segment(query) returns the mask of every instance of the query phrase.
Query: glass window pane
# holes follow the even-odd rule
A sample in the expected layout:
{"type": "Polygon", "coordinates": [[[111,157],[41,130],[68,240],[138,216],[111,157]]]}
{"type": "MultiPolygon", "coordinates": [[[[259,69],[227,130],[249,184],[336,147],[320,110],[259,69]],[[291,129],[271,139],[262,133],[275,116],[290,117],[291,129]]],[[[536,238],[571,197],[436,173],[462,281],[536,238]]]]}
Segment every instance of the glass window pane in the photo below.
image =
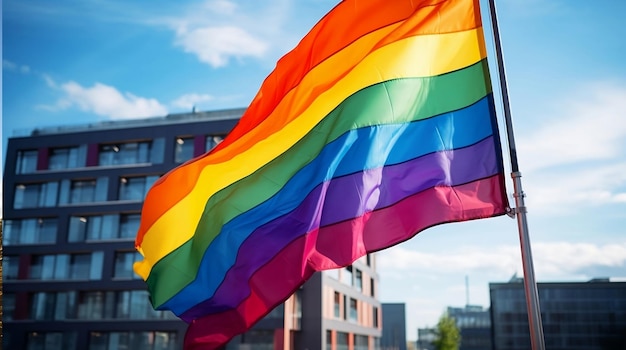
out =
{"type": "Polygon", "coordinates": [[[71,256],[69,270],[70,268],[70,273],[69,278],[75,280],[85,280],[89,279],[90,272],[91,254],[75,254],[71,256]]]}
{"type": "Polygon", "coordinates": [[[15,294],[13,293],[4,293],[2,296],[2,308],[3,314],[2,316],[3,322],[9,321],[13,320],[15,308],[15,294]]]}
{"type": "Polygon", "coordinates": [[[131,294],[130,306],[131,304],[130,317],[131,319],[135,319],[156,318],[154,312],[153,308],[149,305],[149,296],[147,291],[142,290],[140,291],[132,291],[131,294]]]}
{"type": "Polygon", "coordinates": [[[123,291],[118,293],[117,298],[116,317],[119,318],[124,319],[128,319],[130,316],[130,291],[123,291]]]}
{"type": "Polygon", "coordinates": [[[176,343],[176,333],[172,332],[155,332],[154,350],[174,350],[176,343]]]}
{"type": "Polygon", "coordinates": [[[40,199],[41,203],[41,206],[46,207],[52,207],[56,206],[57,202],[58,186],[58,182],[51,182],[44,184],[45,194],[44,192],[43,200],[40,199]]]}
{"type": "Polygon", "coordinates": [[[5,220],[2,225],[3,225],[3,233],[2,242],[3,246],[11,245],[19,243],[19,237],[20,237],[19,233],[21,225],[22,220],[5,220]]]}
{"type": "Polygon", "coordinates": [[[357,269],[355,271],[355,285],[356,289],[360,292],[362,291],[363,284],[362,277],[362,271],[361,271],[357,269]]]}
{"type": "Polygon", "coordinates": [[[136,237],[140,224],[140,214],[122,214],[120,217],[120,231],[119,238],[128,238],[133,239],[136,237]]]}
{"type": "Polygon", "coordinates": [[[104,222],[106,217],[97,216],[93,216],[88,219],[87,234],[87,240],[97,240],[102,239],[103,233],[106,233],[106,230],[104,230],[104,222]]]}
{"type": "Polygon", "coordinates": [[[80,242],[85,241],[86,237],[87,228],[89,217],[71,217],[69,223],[68,242],[80,242]]]}
{"type": "Polygon", "coordinates": [[[99,235],[100,239],[105,240],[115,239],[118,235],[119,225],[120,216],[116,214],[114,215],[106,215],[102,218],[102,222],[99,235]]]}
{"type": "Polygon", "coordinates": [[[194,149],[194,137],[180,137],[176,139],[175,150],[175,163],[181,163],[187,161],[193,157],[194,149]]]}
{"type": "Polygon", "coordinates": [[[18,278],[19,262],[19,256],[3,256],[2,263],[2,267],[3,279],[10,280],[14,280],[18,278]]]}
{"type": "Polygon", "coordinates": [[[205,150],[205,151],[209,151],[213,149],[216,146],[223,141],[223,135],[209,135],[206,137],[205,150]]]}
{"type": "Polygon", "coordinates": [[[135,177],[133,178],[121,178],[120,183],[120,191],[119,196],[120,200],[142,200],[144,196],[144,192],[146,181],[146,177],[135,177]]]}
{"type": "MultiPolygon", "coordinates": [[[[49,159],[49,164],[48,168],[51,170],[64,169],[69,168],[71,148],[57,148],[50,150],[49,159]]],[[[74,165],[76,161],[74,158],[74,165]]],[[[75,159],[75,153],[74,156],[75,159]]]]}
{"type": "Polygon", "coordinates": [[[34,320],[54,320],[55,306],[56,302],[55,300],[56,296],[55,293],[48,293],[41,292],[33,294],[32,298],[31,307],[30,318],[34,320]]]}
{"type": "Polygon", "coordinates": [[[68,293],[62,292],[58,292],[56,295],[56,305],[54,319],[57,320],[63,320],[67,319],[68,297],[68,293]]]}
{"type": "Polygon", "coordinates": [[[352,321],[357,321],[357,300],[350,298],[350,300],[349,319],[352,321]]]}
{"type": "Polygon", "coordinates": [[[92,200],[99,202],[106,201],[108,198],[108,177],[99,177],[96,181],[95,192],[94,199],[92,200]]]}
{"type": "Polygon", "coordinates": [[[21,174],[32,173],[37,170],[37,166],[38,150],[25,150],[23,151],[18,151],[16,169],[16,173],[21,174]]]}
{"type": "Polygon", "coordinates": [[[95,194],[96,180],[83,180],[81,181],[73,181],[71,185],[70,194],[70,203],[84,203],[93,202],[95,198],[95,194]]]}
{"type": "Polygon", "coordinates": [[[117,252],[115,257],[114,278],[140,278],[133,272],[133,263],[139,259],[139,253],[135,252],[117,252]]]}
{"type": "Polygon", "coordinates": [[[16,186],[15,193],[14,204],[14,208],[18,209],[27,208],[36,208],[39,204],[39,198],[42,197],[41,192],[42,186],[39,184],[20,184],[16,186]]]}
{"type": "Polygon", "coordinates": [[[54,278],[55,263],[56,257],[53,255],[46,255],[42,258],[43,263],[41,267],[41,279],[44,280],[50,280],[54,278]]]}
{"type": "Polygon", "coordinates": [[[37,225],[38,223],[37,231],[37,235],[36,242],[32,243],[41,243],[39,244],[48,243],[52,243],[56,242],[57,226],[57,220],[53,218],[47,218],[43,219],[37,219],[37,225]]]}
{"type": "Polygon", "coordinates": [[[78,311],[78,319],[88,320],[101,319],[103,318],[104,302],[104,292],[94,291],[96,292],[82,292],[79,298],[78,311]]]}
{"type": "Polygon", "coordinates": [[[65,254],[58,254],[60,255],[56,255],[56,262],[55,267],[54,278],[60,280],[65,280],[69,279],[68,271],[69,259],[69,255],[65,254]]]}
{"type": "Polygon", "coordinates": [[[93,280],[97,280],[101,279],[102,274],[103,262],[104,253],[101,251],[96,251],[91,254],[91,261],[90,266],[89,279],[93,280]]]}
{"type": "Polygon", "coordinates": [[[115,159],[115,153],[119,151],[118,147],[114,145],[101,145],[99,149],[99,156],[98,165],[102,166],[113,165],[114,165],[115,159]]]}
{"type": "Polygon", "coordinates": [[[91,332],[89,338],[89,350],[109,350],[108,346],[107,348],[108,342],[108,333],[104,332],[91,332]]]}
{"type": "Polygon", "coordinates": [[[27,341],[27,350],[45,350],[45,333],[37,332],[32,332],[28,334],[27,341]]]}

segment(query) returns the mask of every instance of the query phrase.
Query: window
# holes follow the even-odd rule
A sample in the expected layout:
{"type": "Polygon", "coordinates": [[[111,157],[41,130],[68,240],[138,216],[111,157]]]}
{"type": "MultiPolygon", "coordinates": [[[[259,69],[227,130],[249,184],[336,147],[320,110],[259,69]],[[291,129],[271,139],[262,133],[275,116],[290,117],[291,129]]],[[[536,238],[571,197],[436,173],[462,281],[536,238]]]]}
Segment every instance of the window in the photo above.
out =
{"type": "Polygon", "coordinates": [[[154,310],[149,301],[150,299],[147,290],[135,290],[133,291],[126,291],[118,292],[116,296],[116,307],[115,305],[116,318],[123,319],[157,319],[168,318],[171,314],[166,313],[154,310]]]}
{"type": "Polygon", "coordinates": [[[333,345],[332,338],[332,331],[330,330],[326,330],[326,350],[332,350],[332,343],[333,345]]]}
{"type": "Polygon", "coordinates": [[[3,245],[36,244],[47,244],[56,242],[57,226],[57,218],[39,218],[37,219],[7,220],[3,225],[3,245]]]}
{"type": "Polygon", "coordinates": [[[135,142],[116,144],[108,144],[100,145],[99,150],[98,163],[100,166],[123,165],[130,164],[147,163],[150,159],[151,144],[148,140],[144,142],[135,142]]]}
{"type": "Polygon", "coordinates": [[[348,350],[348,346],[349,334],[344,332],[338,332],[336,333],[337,339],[337,344],[336,349],[339,350],[348,350]]]}
{"type": "Polygon", "coordinates": [[[90,238],[92,239],[96,239],[100,238],[101,232],[102,220],[103,216],[81,216],[79,217],[75,216],[70,218],[68,237],[68,242],[80,242],[85,241],[90,238]]]}
{"type": "Polygon", "coordinates": [[[354,284],[356,288],[359,292],[361,292],[363,288],[362,271],[358,270],[360,269],[355,269],[355,273],[354,284]]]}
{"type": "Polygon", "coordinates": [[[115,259],[114,276],[115,278],[136,279],[140,278],[133,270],[133,266],[134,262],[141,260],[141,256],[138,252],[132,251],[134,252],[116,252],[115,259]]]}
{"type": "Polygon", "coordinates": [[[369,341],[368,336],[364,335],[360,335],[354,334],[353,336],[354,346],[354,350],[368,350],[368,345],[369,341]]]}
{"type": "Polygon", "coordinates": [[[352,321],[356,322],[358,320],[357,307],[357,300],[352,298],[350,298],[349,313],[349,320],[352,321]]]}
{"type": "Polygon", "coordinates": [[[108,350],[129,349],[162,350],[175,350],[177,346],[176,332],[149,332],[91,332],[89,338],[89,346],[88,350],[108,350]]]}
{"type": "MultiPolygon", "coordinates": [[[[54,148],[50,149],[49,154],[49,158],[48,169],[53,170],[75,168],[79,166],[79,147],[69,147],[65,148],[54,148]]],[[[84,159],[84,152],[83,157],[84,159]]]]}
{"type": "Polygon", "coordinates": [[[59,198],[59,204],[76,204],[107,201],[107,197],[108,177],[98,177],[100,178],[92,179],[70,180],[68,179],[62,180],[59,198]]]}
{"type": "Polygon", "coordinates": [[[346,268],[342,270],[342,277],[341,282],[347,285],[352,285],[352,266],[347,266],[346,268]]]}
{"type": "Polygon", "coordinates": [[[26,350],[57,350],[74,349],[76,348],[77,332],[30,332],[27,337],[27,345],[26,350]]]}
{"type": "Polygon", "coordinates": [[[86,180],[72,181],[70,191],[70,203],[87,203],[95,201],[96,184],[96,180],[94,179],[92,180],[86,180]]]}
{"type": "Polygon", "coordinates": [[[23,151],[18,151],[17,155],[16,174],[23,174],[32,173],[36,172],[37,168],[38,152],[37,150],[21,150],[23,151]]]}
{"type": "Polygon", "coordinates": [[[80,293],[77,307],[78,311],[77,315],[78,319],[89,320],[98,320],[106,318],[112,318],[113,316],[111,308],[106,308],[106,304],[105,302],[107,294],[112,298],[113,292],[90,291],[80,293]]]}
{"type": "Polygon", "coordinates": [[[56,296],[55,316],[55,320],[75,319],[77,310],[76,300],[76,296],[77,292],[73,291],[67,292],[58,292],[56,296]]]}
{"type": "Polygon", "coordinates": [[[73,280],[85,280],[89,279],[90,274],[91,258],[91,254],[74,254],[70,255],[69,264],[70,271],[69,272],[69,278],[73,280]]]}
{"type": "Polygon", "coordinates": [[[375,295],[375,282],[374,278],[370,278],[370,294],[373,298],[375,295]]]}
{"type": "Polygon", "coordinates": [[[2,316],[3,322],[9,321],[13,320],[15,308],[15,294],[13,293],[4,293],[2,296],[2,310],[3,314],[2,316]]]}
{"type": "Polygon", "coordinates": [[[35,320],[53,320],[55,313],[56,297],[56,293],[46,292],[40,292],[33,295],[31,302],[31,308],[30,319],[35,320]]]}
{"type": "Polygon", "coordinates": [[[14,208],[17,209],[29,208],[46,207],[50,207],[55,206],[57,201],[58,183],[56,182],[48,182],[50,183],[26,184],[18,184],[15,189],[14,208]]]}
{"type": "Polygon", "coordinates": [[[216,146],[223,141],[224,137],[224,135],[209,135],[206,137],[205,144],[205,151],[207,151],[207,152],[211,150],[216,146]]]}
{"type": "MultiPolygon", "coordinates": [[[[29,315],[31,320],[49,321],[56,320],[91,320],[114,319],[164,319],[175,320],[179,319],[170,311],[155,311],[150,304],[147,291],[139,290],[137,291],[78,291],[60,292],[38,292],[30,295],[30,306],[29,315]]],[[[9,298],[4,301],[6,318],[7,310],[13,316],[15,294],[8,294],[9,298]]]]}
{"type": "Polygon", "coordinates": [[[4,280],[15,280],[18,278],[19,264],[19,256],[15,256],[5,255],[2,259],[2,276],[4,280]]]}
{"type": "Polygon", "coordinates": [[[134,213],[130,213],[118,215],[118,214],[98,216],[74,216],[70,218],[68,237],[68,242],[74,242],[95,241],[121,239],[128,240],[134,239],[139,228],[140,214],[134,213]]]}
{"type": "Polygon", "coordinates": [[[123,238],[134,239],[139,229],[140,223],[140,218],[141,218],[140,214],[122,214],[120,217],[120,225],[119,235],[115,238],[123,238]]]}
{"type": "Polygon", "coordinates": [[[36,255],[32,257],[29,276],[30,279],[49,280],[94,280],[101,279],[103,259],[103,252],[97,251],[92,253],[78,254],[36,255]]]}
{"type": "Polygon", "coordinates": [[[134,200],[139,201],[143,200],[147,191],[158,178],[158,176],[148,176],[146,177],[123,177],[120,179],[119,198],[121,200],[134,200]]]}
{"type": "Polygon", "coordinates": [[[378,317],[379,319],[378,313],[379,311],[377,307],[373,307],[373,327],[377,327],[379,326],[378,317]]]}
{"type": "Polygon", "coordinates": [[[176,139],[175,152],[175,163],[182,163],[193,158],[194,154],[194,137],[179,137],[176,139]]]}
{"type": "Polygon", "coordinates": [[[334,317],[336,318],[340,318],[340,304],[341,296],[339,292],[334,292],[334,317]]]}

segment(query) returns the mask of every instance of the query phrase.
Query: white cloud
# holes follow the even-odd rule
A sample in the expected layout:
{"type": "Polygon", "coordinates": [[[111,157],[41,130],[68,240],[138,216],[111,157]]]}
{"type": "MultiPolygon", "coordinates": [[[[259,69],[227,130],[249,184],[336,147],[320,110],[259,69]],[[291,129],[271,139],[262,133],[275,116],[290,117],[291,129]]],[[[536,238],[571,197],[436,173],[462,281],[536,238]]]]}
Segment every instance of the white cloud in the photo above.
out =
{"type": "MultiPolygon", "coordinates": [[[[75,106],[84,111],[115,119],[160,116],[168,114],[167,108],[160,104],[156,99],[139,97],[127,92],[123,94],[115,88],[101,83],[96,83],[91,87],[84,87],[74,81],[70,81],[59,86],[64,95],[54,106],[39,106],[39,108],[53,111],[58,110],[63,110],[75,106]]],[[[52,79],[45,79],[49,86],[54,87],[57,86],[52,79]]]]}
{"type": "MultiPolygon", "coordinates": [[[[415,267],[419,265],[419,270],[428,271],[428,275],[445,277],[446,274],[456,273],[462,270],[469,274],[475,273],[503,276],[522,271],[521,258],[521,251],[519,246],[503,245],[494,247],[465,247],[461,249],[444,252],[430,253],[407,249],[401,246],[394,247],[393,254],[383,252],[378,255],[378,269],[381,274],[390,277],[406,276],[406,272],[415,271],[415,267]]],[[[622,267],[626,268],[626,242],[619,242],[602,245],[587,243],[557,242],[539,242],[532,245],[533,257],[533,262],[538,281],[547,281],[551,279],[577,275],[585,275],[586,270],[601,267],[609,268],[622,267]]]]}
{"type": "Polygon", "coordinates": [[[529,175],[525,191],[528,195],[527,202],[530,209],[535,214],[547,215],[560,214],[571,214],[576,208],[591,207],[608,204],[615,204],[620,205],[626,203],[626,160],[612,164],[591,165],[580,169],[565,169],[558,171],[544,171],[529,175]]]}
{"type": "Polygon", "coordinates": [[[570,94],[567,98],[556,100],[546,107],[545,123],[537,125],[534,129],[526,128],[520,139],[519,146],[520,168],[523,174],[529,207],[535,213],[543,215],[566,214],[570,215],[580,209],[609,204],[626,204],[626,119],[622,116],[626,106],[626,85],[613,83],[602,82],[586,84],[583,89],[570,94]]]}
{"type": "Polygon", "coordinates": [[[189,30],[186,28],[179,28],[177,34],[176,45],[182,46],[185,52],[192,53],[198,56],[199,60],[217,68],[225,66],[231,57],[237,58],[241,58],[249,56],[256,57],[262,57],[268,48],[267,44],[241,28],[233,26],[223,26],[219,27],[202,27],[189,30]]]}
{"type": "Polygon", "coordinates": [[[3,69],[5,69],[9,71],[20,72],[20,73],[27,74],[31,72],[30,66],[26,65],[20,65],[6,59],[3,59],[2,64],[3,69]]]}
{"type": "Polygon", "coordinates": [[[236,2],[228,0],[206,0],[199,3],[194,3],[186,8],[179,14],[154,20],[151,24],[163,26],[175,31],[174,45],[182,48],[183,51],[197,56],[200,61],[216,68],[223,67],[235,60],[241,60],[245,58],[268,59],[275,62],[274,53],[270,50],[279,48],[283,51],[282,45],[286,43],[292,44],[295,39],[291,37],[293,33],[284,27],[290,17],[293,5],[289,0],[273,0],[262,2],[247,2],[245,6],[238,6],[236,2]]]}
{"type": "Polygon", "coordinates": [[[186,109],[190,109],[197,106],[202,103],[210,101],[214,99],[213,96],[206,94],[199,94],[194,93],[190,94],[186,94],[173,101],[172,104],[173,106],[186,109]]]}
{"type": "Polygon", "coordinates": [[[619,156],[626,157],[626,118],[623,118],[623,112],[626,108],[626,87],[610,83],[598,83],[585,85],[584,90],[573,94],[569,98],[553,103],[560,111],[555,115],[546,115],[545,120],[549,121],[533,130],[527,129],[526,134],[521,137],[519,142],[520,160],[526,171],[541,169],[593,160],[609,160],[619,156]]]}

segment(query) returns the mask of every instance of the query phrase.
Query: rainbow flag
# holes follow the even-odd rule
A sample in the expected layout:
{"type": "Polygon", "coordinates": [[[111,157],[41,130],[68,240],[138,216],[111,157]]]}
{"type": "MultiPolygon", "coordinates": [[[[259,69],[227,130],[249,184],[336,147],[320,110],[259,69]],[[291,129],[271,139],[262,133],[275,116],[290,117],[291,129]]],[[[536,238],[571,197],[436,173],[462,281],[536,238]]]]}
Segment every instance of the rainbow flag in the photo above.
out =
{"type": "Polygon", "coordinates": [[[135,264],[135,270],[147,283],[154,308],[170,310],[190,324],[185,340],[186,348],[216,348],[243,332],[286,299],[316,271],[346,266],[364,255],[408,240],[419,232],[437,224],[491,217],[504,214],[507,208],[501,150],[486,57],[478,0],[347,0],[340,3],[320,20],[293,50],[281,58],[234,129],[216,149],[173,170],[157,181],[147,194],[135,246],[145,259],[135,264]]]}

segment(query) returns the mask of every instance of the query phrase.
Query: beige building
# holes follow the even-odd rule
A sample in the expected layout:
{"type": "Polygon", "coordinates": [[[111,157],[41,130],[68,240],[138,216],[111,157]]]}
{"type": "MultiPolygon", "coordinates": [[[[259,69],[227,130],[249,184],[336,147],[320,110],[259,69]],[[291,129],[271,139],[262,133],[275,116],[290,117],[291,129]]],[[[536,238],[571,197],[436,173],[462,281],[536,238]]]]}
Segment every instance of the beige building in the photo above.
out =
{"type": "Polygon", "coordinates": [[[375,254],[360,258],[347,268],[324,271],[316,274],[282,305],[275,309],[249,331],[233,339],[225,349],[230,350],[302,350],[306,349],[347,350],[372,350],[379,349],[382,330],[382,317],[381,304],[378,300],[378,277],[376,273],[375,254]]]}

